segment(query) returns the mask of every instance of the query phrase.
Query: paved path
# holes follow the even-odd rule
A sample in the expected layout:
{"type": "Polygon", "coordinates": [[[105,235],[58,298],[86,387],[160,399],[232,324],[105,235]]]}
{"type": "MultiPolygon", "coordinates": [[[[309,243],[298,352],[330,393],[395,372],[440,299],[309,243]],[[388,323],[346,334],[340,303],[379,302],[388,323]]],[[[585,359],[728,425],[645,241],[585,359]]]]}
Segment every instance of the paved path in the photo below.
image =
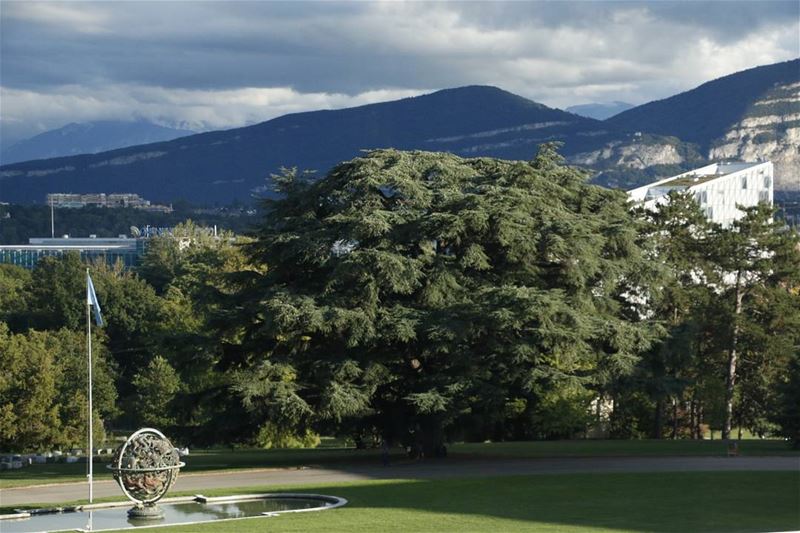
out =
{"type": "MultiPolygon", "coordinates": [[[[568,458],[469,460],[458,459],[429,461],[394,465],[386,468],[377,466],[360,466],[329,468],[280,469],[248,470],[211,473],[186,474],[179,477],[173,491],[188,491],[199,493],[211,489],[255,486],[265,488],[270,486],[303,484],[310,485],[374,479],[432,479],[532,474],[689,471],[726,471],[771,470],[800,472],[800,457],[618,457],[596,457],[592,458],[568,458]]],[[[9,506],[30,503],[60,503],[86,498],[87,483],[62,484],[4,489],[0,490],[0,506],[9,506]]],[[[95,498],[123,495],[114,481],[97,481],[94,487],[95,498]]]]}

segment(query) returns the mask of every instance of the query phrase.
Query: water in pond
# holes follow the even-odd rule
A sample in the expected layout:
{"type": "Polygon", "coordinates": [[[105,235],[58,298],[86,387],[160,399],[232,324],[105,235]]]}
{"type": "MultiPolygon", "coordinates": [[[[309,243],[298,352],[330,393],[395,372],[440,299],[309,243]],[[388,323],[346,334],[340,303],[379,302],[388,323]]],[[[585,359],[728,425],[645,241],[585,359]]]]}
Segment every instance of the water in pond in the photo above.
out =
{"type": "Polygon", "coordinates": [[[30,533],[44,531],[70,531],[91,529],[95,531],[147,526],[211,521],[215,520],[261,516],[265,513],[270,513],[301,509],[324,508],[334,505],[322,499],[269,497],[249,500],[201,503],[194,502],[165,504],[158,505],[164,511],[164,520],[132,520],[127,517],[128,507],[119,507],[86,511],[39,515],[26,519],[0,521],[0,532],[5,533],[30,533]]]}

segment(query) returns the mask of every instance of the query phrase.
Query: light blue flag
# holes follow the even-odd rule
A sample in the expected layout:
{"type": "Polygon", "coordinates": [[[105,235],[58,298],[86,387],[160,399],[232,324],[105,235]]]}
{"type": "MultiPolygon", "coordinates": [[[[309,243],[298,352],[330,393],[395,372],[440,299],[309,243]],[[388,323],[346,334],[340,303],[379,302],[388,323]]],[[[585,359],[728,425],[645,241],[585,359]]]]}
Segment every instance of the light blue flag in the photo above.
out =
{"type": "Polygon", "coordinates": [[[93,311],[96,323],[98,326],[102,327],[104,324],[101,313],[101,309],[97,298],[95,292],[92,280],[87,271],[87,304],[91,306],[93,311]]]}

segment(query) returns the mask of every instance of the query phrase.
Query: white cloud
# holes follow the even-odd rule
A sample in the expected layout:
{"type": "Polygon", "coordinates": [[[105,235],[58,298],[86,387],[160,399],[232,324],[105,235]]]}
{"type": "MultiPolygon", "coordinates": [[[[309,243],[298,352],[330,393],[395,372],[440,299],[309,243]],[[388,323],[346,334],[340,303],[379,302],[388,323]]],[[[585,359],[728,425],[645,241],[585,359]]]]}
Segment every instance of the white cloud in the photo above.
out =
{"type": "Polygon", "coordinates": [[[672,70],[699,81],[716,78],[757,65],[768,64],[780,60],[792,59],[800,54],[800,32],[796,26],[770,28],[768,31],[754,32],[739,40],[728,43],[721,43],[707,37],[701,37],[694,43],[687,57],[671,62],[672,70]]]}
{"type": "Polygon", "coordinates": [[[83,4],[59,2],[21,1],[9,1],[3,3],[4,7],[3,17],[23,21],[29,21],[80,33],[92,34],[97,33],[109,33],[111,30],[109,26],[113,19],[110,12],[101,3],[87,3],[83,4]]]}
{"type": "Polygon", "coordinates": [[[332,109],[355,106],[418,95],[426,91],[403,89],[390,89],[370,91],[354,95],[335,93],[302,93],[287,87],[209,90],[170,89],[159,87],[117,85],[91,90],[79,85],[59,87],[47,92],[0,87],[0,98],[3,102],[3,126],[13,126],[20,137],[29,136],[73,122],[116,119],[127,120],[144,119],[167,126],[179,126],[199,131],[231,128],[267,120],[284,114],[315,109],[332,109]]]}
{"type": "Polygon", "coordinates": [[[67,122],[105,118],[147,118],[204,129],[232,127],[263,120],[288,112],[344,107],[416,94],[423,90],[478,84],[494,85],[557,108],[592,101],[625,100],[637,104],[688,90],[708,80],[744,69],[799,56],[800,6],[791,2],[580,2],[438,3],[416,2],[294,2],[3,2],[0,59],[2,63],[2,105],[0,123],[6,136],[22,136],[67,122]]]}

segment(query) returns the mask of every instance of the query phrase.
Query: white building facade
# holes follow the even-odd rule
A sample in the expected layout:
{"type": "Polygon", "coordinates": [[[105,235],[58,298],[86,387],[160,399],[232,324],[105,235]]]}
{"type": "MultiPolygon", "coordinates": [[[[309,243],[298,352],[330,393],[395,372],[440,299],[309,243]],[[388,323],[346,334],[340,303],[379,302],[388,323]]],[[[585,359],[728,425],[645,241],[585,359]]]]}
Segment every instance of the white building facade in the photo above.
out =
{"type": "Polygon", "coordinates": [[[748,163],[732,162],[730,163],[715,163],[681,174],[663,179],[628,191],[629,196],[633,202],[642,204],[647,208],[653,208],[667,200],[667,194],[672,191],[685,191],[693,194],[708,219],[726,228],[745,214],[737,206],[751,207],[763,202],[773,205],[773,164],[769,162],[748,163]]]}

